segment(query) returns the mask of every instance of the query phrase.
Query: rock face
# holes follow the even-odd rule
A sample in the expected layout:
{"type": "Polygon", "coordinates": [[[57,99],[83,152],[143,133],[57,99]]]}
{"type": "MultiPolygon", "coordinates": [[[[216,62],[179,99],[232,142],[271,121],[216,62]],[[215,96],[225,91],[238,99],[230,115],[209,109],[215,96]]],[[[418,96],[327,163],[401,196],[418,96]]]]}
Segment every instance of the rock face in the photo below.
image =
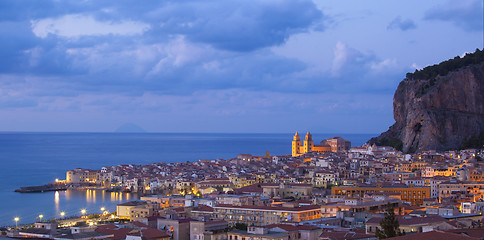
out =
{"type": "Polygon", "coordinates": [[[463,141],[484,131],[484,63],[464,67],[450,72],[444,76],[440,76],[430,79],[417,79],[413,80],[405,79],[400,83],[395,93],[393,101],[394,117],[396,123],[378,137],[371,139],[370,143],[395,142],[399,143],[403,152],[417,152],[425,150],[438,150],[455,149],[461,147],[463,141]]]}

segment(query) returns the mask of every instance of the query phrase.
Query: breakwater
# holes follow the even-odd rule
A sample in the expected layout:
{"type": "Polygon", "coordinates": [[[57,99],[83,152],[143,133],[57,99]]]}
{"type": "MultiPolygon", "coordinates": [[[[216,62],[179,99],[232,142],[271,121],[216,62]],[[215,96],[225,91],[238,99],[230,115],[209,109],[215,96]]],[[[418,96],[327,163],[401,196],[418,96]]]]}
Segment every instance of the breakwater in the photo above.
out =
{"type": "Polygon", "coordinates": [[[26,193],[36,193],[40,192],[57,191],[63,191],[67,190],[68,186],[65,184],[50,183],[48,184],[39,186],[35,186],[21,187],[20,188],[15,190],[15,192],[26,193]]]}

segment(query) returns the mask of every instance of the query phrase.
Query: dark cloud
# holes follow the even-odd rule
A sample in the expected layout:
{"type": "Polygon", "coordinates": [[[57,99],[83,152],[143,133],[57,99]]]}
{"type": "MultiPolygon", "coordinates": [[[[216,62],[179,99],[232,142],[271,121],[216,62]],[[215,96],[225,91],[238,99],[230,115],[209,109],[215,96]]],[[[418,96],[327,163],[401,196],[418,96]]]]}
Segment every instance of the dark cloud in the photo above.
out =
{"type": "Polygon", "coordinates": [[[244,52],[282,44],[290,35],[307,31],[324,19],[323,15],[316,7],[313,2],[304,0],[282,1],[275,2],[253,1],[187,1],[180,4],[174,4],[162,7],[148,14],[151,20],[158,20],[159,27],[155,26],[154,34],[174,33],[186,35],[189,40],[209,44],[216,48],[227,50],[244,52]]]}
{"type": "MultiPolygon", "coordinates": [[[[0,66],[0,73],[19,73],[23,76],[36,76],[36,79],[26,82],[22,87],[29,96],[76,96],[84,94],[120,94],[126,96],[141,96],[147,92],[187,96],[201,90],[239,89],[249,91],[261,91],[285,93],[321,93],[336,92],[343,93],[363,91],[388,91],[394,85],[376,80],[386,73],[385,67],[393,67],[372,54],[366,54],[343,45],[336,47],[332,71],[322,71],[307,73],[308,65],[300,60],[279,56],[267,47],[281,45],[293,34],[309,31],[327,19],[311,1],[302,0],[290,1],[235,1],[151,1],[135,4],[131,1],[105,2],[100,3],[71,1],[62,2],[63,6],[50,9],[48,14],[29,6],[26,12],[16,11],[8,20],[0,21],[0,38],[4,44],[0,49],[9,58],[3,60],[4,64],[0,66]],[[144,26],[145,30],[124,32],[123,23],[132,26],[144,26]],[[77,26],[83,21],[96,29],[87,29],[83,26],[77,26]]],[[[10,2],[10,10],[18,7],[17,2],[10,2]]],[[[56,4],[48,2],[47,7],[56,4]]]]}
{"type": "Polygon", "coordinates": [[[50,81],[57,79],[73,84],[79,89],[102,86],[116,91],[128,87],[132,90],[142,91],[148,89],[162,90],[200,87],[209,89],[231,87],[257,88],[258,84],[266,88],[276,88],[275,79],[283,75],[304,70],[305,66],[301,61],[277,57],[268,51],[266,57],[260,54],[261,49],[282,44],[291,35],[307,31],[317,25],[321,31],[321,22],[326,18],[310,0],[255,1],[249,2],[240,0],[228,1],[145,1],[141,3],[136,1],[43,1],[41,5],[36,1],[27,0],[23,2],[6,0],[0,3],[0,53],[6,57],[1,60],[0,73],[19,73],[40,76],[54,76],[50,81]],[[145,30],[130,35],[114,34],[108,29],[105,34],[97,34],[103,31],[91,31],[70,25],[66,21],[77,20],[97,21],[101,29],[111,26],[119,27],[128,22],[148,26],[145,30]],[[178,45],[172,43],[177,36],[182,36],[184,44],[205,52],[195,61],[184,62],[183,58],[194,54],[190,49],[180,54],[178,45]],[[211,71],[206,62],[215,62],[222,71],[211,71]],[[138,53],[140,49],[150,49],[146,52],[138,53]],[[156,51],[157,47],[164,50],[156,51]]]}
{"type": "Polygon", "coordinates": [[[484,26],[483,25],[483,2],[478,0],[468,0],[464,1],[449,1],[445,4],[437,6],[429,10],[425,13],[424,20],[433,20],[446,21],[451,22],[457,26],[467,31],[482,31],[484,26]]]}
{"type": "Polygon", "coordinates": [[[248,51],[282,44],[287,38],[293,34],[307,31],[312,28],[322,31],[322,19],[327,19],[311,0],[286,0],[274,2],[233,0],[229,1],[216,1],[212,0],[204,1],[118,1],[114,2],[82,1],[42,1],[42,5],[37,1],[7,1],[0,2],[0,20],[8,21],[33,20],[48,18],[55,19],[65,15],[74,14],[94,16],[98,21],[115,23],[125,20],[140,21],[151,25],[152,30],[144,36],[146,41],[162,41],[167,36],[175,34],[185,35],[191,41],[209,44],[216,48],[233,51],[248,51]]]}
{"type": "Polygon", "coordinates": [[[417,27],[415,23],[410,19],[409,19],[401,20],[403,19],[399,16],[392,20],[387,27],[387,29],[391,30],[395,29],[399,29],[403,31],[414,29],[417,27]]]}
{"type": "Polygon", "coordinates": [[[38,44],[38,40],[32,33],[30,29],[30,23],[23,21],[25,22],[0,22],[0,54],[3,58],[0,58],[0,73],[4,73],[23,72],[26,68],[28,64],[28,60],[25,56],[25,51],[36,46],[38,44]]]}

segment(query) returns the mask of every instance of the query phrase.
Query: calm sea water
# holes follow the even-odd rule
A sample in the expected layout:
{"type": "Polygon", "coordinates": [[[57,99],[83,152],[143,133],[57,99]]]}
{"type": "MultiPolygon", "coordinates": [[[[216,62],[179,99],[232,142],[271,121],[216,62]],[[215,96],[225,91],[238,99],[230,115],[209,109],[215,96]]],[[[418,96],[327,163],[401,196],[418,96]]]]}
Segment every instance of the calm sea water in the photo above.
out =
{"type": "MultiPolygon", "coordinates": [[[[22,186],[42,185],[53,181],[57,178],[65,179],[65,171],[76,168],[84,168],[99,169],[104,166],[124,164],[148,164],[156,162],[175,162],[196,161],[200,159],[230,159],[241,153],[249,153],[255,155],[264,155],[268,149],[272,155],[283,155],[291,153],[291,142],[293,134],[234,134],[150,133],[0,133],[0,192],[0,226],[14,225],[13,217],[20,217],[19,223],[29,223],[34,222],[39,214],[43,215],[45,219],[60,218],[60,212],[65,212],[68,216],[80,215],[81,209],[86,209],[88,213],[100,212],[100,208],[104,207],[110,211],[115,211],[116,204],[138,198],[133,194],[124,194],[108,193],[101,191],[70,191],[24,194],[12,192],[22,186]]],[[[313,134],[313,139],[317,142],[330,137],[339,136],[351,141],[353,146],[360,146],[374,135],[368,134],[313,134]]]]}

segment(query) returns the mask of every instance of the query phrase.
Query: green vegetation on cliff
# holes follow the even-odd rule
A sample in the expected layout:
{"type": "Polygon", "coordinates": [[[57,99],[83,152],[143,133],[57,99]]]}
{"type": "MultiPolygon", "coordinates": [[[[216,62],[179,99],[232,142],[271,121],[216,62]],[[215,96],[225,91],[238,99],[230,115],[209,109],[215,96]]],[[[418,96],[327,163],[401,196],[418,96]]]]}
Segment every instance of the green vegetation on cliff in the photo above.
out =
{"type": "Polygon", "coordinates": [[[400,139],[396,138],[382,138],[376,139],[378,138],[373,138],[369,140],[369,143],[372,144],[374,143],[379,146],[389,146],[394,148],[399,151],[402,151],[403,146],[403,142],[400,139]]]}
{"type": "Polygon", "coordinates": [[[435,65],[425,67],[421,70],[417,70],[413,73],[407,73],[406,78],[410,80],[420,79],[422,80],[429,79],[435,83],[435,77],[439,76],[443,76],[447,75],[451,71],[453,71],[463,67],[484,62],[484,51],[477,49],[474,53],[466,54],[462,59],[460,56],[456,56],[456,57],[440,63],[435,65]]]}

